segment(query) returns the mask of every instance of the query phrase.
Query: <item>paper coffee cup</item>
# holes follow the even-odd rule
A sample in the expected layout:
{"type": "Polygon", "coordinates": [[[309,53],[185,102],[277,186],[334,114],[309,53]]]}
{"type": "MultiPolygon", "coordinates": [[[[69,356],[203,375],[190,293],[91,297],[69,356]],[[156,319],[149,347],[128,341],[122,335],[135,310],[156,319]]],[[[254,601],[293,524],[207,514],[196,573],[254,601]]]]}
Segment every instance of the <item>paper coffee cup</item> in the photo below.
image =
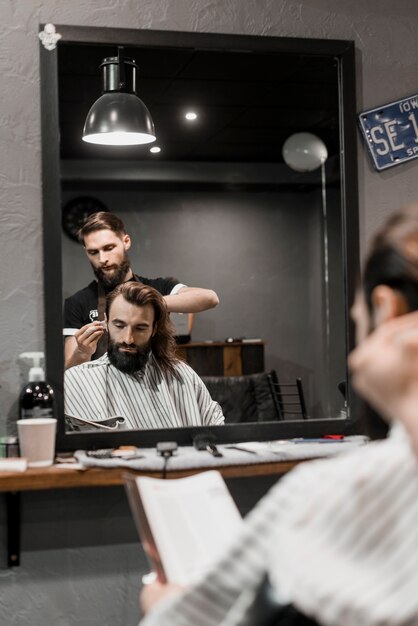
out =
{"type": "Polygon", "coordinates": [[[53,464],[55,453],[55,440],[57,419],[51,418],[29,418],[17,421],[20,450],[20,455],[28,460],[28,467],[46,467],[53,464]]]}

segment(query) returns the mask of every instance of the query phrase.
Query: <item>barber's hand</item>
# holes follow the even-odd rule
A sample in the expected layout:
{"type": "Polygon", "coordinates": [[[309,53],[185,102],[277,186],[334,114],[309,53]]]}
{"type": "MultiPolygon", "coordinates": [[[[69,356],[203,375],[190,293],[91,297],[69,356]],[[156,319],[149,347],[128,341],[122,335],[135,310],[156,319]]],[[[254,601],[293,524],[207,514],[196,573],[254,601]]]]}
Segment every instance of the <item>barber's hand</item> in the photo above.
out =
{"type": "Polygon", "coordinates": [[[106,326],[105,322],[99,321],[95,321],[80,328],[74,335],[77,343],[77,349],[84,355],[90,357],[95,353],[99,339],[103,336],[106,331],[106,326]]]}
{"type": "Polygon", "coordinates": [[[402,421],[418,444],[418,311],[391,320],[381,325],[350,354],[348,361],[352,374],[353,386],[359,394],[384,416],[389,420],[398,420],[402,421]]]}
{"type": "Polygon", "coordinates": [[[140,604],[143,614],[147,613],[162,600],[166,598],[180,594],[185,589],[180,585],[169,583],[164,584],[157,582],[144,585],[140,593],[140,604]]]}

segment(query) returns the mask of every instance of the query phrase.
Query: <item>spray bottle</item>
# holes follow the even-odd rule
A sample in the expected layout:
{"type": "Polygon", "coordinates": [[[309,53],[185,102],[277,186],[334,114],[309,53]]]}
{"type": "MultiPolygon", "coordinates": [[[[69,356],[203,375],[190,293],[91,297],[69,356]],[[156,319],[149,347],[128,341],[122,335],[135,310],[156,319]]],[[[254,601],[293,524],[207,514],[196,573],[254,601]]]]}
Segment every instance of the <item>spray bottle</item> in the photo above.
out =
{"type": "Polygon", "coordinates": [[[52,388],[45,380],[44,370],[41,366],[41,360],[45,355],[41,352],[27,352],[20,354],[20,358],[29,360],[31,363],[31,367],[29,371],[29,381],[22,389],[19,400],[19,409],[20,419],[46,417],[54,417],[54,393],[52,388]]]}

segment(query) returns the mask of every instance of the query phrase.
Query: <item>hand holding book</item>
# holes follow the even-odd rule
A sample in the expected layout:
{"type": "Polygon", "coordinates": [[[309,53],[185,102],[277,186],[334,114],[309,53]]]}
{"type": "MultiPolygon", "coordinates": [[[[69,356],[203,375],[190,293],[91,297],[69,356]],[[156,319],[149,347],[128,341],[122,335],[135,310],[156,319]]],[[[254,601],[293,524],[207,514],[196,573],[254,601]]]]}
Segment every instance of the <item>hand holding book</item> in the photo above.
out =
{"type": "Polygon", "coordinates": [[[125,484],[131,508],[144,549],[160,583],[175,583],[179,585],[188,585],[200,579],[213,564],[223,555],[226,548],[236,536],[242,524],[242,519],[220,473],[216,471],[209,471],[189,477],[173,480],[166,480],[126,475],[125,484]]]}
{"type": "Polygon", "coordinates": [[[184,590],[184,586],[178,585],[174,583],[161,583],[156,581],[151,584],[144,585],[140,593],[140,604],[142,613],[146,614],[151,611],[153,607],[160,603],[164,599],[176,595],[184,590]]]}

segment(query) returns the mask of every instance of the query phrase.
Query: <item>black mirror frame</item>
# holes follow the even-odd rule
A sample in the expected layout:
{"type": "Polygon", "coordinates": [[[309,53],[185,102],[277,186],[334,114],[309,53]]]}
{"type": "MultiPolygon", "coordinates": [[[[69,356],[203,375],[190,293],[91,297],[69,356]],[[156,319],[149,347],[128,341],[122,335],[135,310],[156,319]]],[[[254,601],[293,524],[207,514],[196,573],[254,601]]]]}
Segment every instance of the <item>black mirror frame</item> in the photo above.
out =
{"type": "MultiPolygon", "coordinates": [[[[329,433],[353,434],[358,428],[358,421],[350,415],[345,419],[299,420],[266,423],[229,425],[206,428],[177,428],[160,430],[81,433],[66,433],[63,415],[63,340],[61,252],[61,198],[59,152],[58,67],[58,50],[48,51],[40,44],[42,163],[44,278],[45,349],[47,380],[53,386],[56,395],[58,422],[57,447],[59,451],[120,446],[124,443],[152,447],[156,442],[173,440],[180,444],[190,445],[196,435],[209,431],[220,442],[255,440],[270,440],[295,437],[314,437],[329,433]]],[[[339,69],[341,194],[345,275],[346,327],[346,345],[350,351],[354,344],[354,330],[348,314],[348,304],[352,303],[359,264],[357,153],[355,58],[355,50],[353,41],[250,36],[184,32],[123,29],[57,25],[62,42],[115,44],[131,46],[147,46],[198,47],[202,49],[231,49],[330,56],[339,60],[339,69]]],[[[348,384],[347,403],[349,408],[353,397],[353,392],[348,384]]]]}

